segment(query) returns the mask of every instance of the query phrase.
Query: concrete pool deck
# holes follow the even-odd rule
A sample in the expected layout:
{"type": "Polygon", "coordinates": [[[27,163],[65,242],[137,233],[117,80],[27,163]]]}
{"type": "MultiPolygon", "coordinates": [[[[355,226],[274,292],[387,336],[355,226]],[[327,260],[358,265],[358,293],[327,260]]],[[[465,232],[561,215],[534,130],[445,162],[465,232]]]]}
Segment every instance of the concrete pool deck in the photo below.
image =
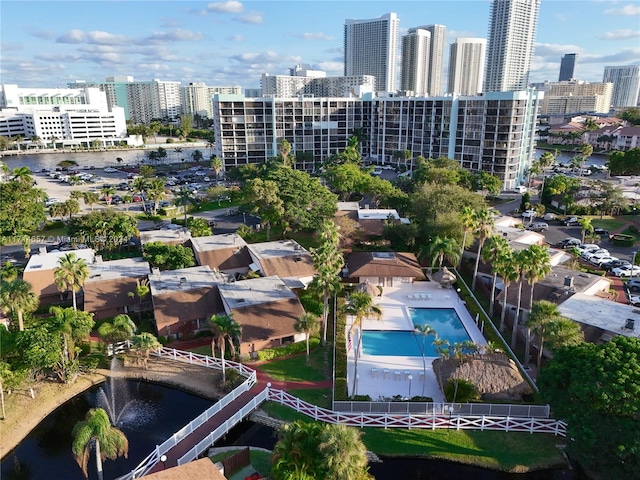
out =
{"type": "MultiPolygon", "coordinates": [[[[423,357],[369,355],[361,352],[358,362],[356,387],[354,392],[355,359],[354,355],[358,348],[359,336],[354,329],[352,336],[353,348],[347,352],[347,376],[349,395],[369,395],[373,401],[396,396],[409,397],[419,395],[433,398],[433,402],[444,402],[444,395],[440,388],[432,367],[432,361],[439,357],[425,357],[426,373],[423,364],[423,357]]],[[[441,287],[437,282],[427,281],[403,284],[397,287],[384,287],[382,297],[374,297],[374,303],[383,310],[382,320],[363,319],[363,330],[413,331],[413,323],[410,316],[409,308],[445,308],[454,309],[468,333],[472,341],[480,345],[486,345],[486,341],[455,289],[441,287]]],[[[352,318],[347,318],[346,332],[350,330],[352,318]]],[[[425,342],[433,342],[433,337],[428,337],[425,342]]]]}

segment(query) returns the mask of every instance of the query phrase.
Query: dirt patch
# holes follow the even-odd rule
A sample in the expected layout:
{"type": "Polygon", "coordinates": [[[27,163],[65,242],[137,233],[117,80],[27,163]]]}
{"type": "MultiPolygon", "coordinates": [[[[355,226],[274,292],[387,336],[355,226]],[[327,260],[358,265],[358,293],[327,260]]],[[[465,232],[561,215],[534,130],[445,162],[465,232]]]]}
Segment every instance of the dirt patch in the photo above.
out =
{"type": "MultiPolygon", "coordinates": [[[[0,421],[0,458],[4,458],[9,453],[45,418],[57,408],[69,400],[95,385],[102,383],[112,376],[111,370],[99,369],[93,373],[80,376],[73,384],[62,384],[52,381],[37,382],[12,391],[10,395],[5,392],[6,418],[0,421]],[[33,388],[34,398],[30,396],[33,388]]],[[[224,392],[219,388],[221,381],[221,374],[216,370],[200,366],[177,362],[168,359],[150,358],[147,369],[136,367],[122,367],[113,371],[113,376],[120,378],[140,379],[173,387],[213,400],[224,396],[224,392]]],[[[195,417],[202,412],[193,412],[195,417]]]]}

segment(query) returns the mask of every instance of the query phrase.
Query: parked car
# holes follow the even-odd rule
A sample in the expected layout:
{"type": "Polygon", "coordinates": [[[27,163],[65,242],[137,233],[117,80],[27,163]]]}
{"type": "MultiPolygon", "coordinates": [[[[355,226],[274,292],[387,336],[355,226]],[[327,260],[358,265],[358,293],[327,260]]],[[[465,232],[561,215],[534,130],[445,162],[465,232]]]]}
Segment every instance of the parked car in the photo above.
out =
{"type": "Polygon", "coordinates": [[[560,241],[556,244],[556,247],[566,249],[579,247],[581,245],[581,241],[578,239],[569,237],[564,239],[560,241]]]}
{"type": "Polygon", "coordinates": [[[536,217],[536,212],[533,210],[527,210],[523,212],[522,211],[521,217],[527,219],[532,219],[536,217]]]}
{"type": "Polygon", "coordinates": [[[578,246],[577,249],[580,255],[582,256],[587,254],[588,253],[601,249],[602,248],[598,245],[592,244],[585,244],[578,246]]]}
{"type": "Polygon", "coordinates": [[[634,265],[626,265],[628,266],[619,267],[612,270],[612,274],[618,277],[636,277],[640,276],[640,266],[634,265]]]}
{"type": "Polygon", "coordinates": [[[550,213],[546,213],[543,218],[546,221],[552,221],[556,219],[556,214],[552,213],[548,212],[550,213]]]}
{"type": "Polygon", "coordinates": [[[48,207],[58,203],[62,203],[62,201],[60,199],[56,198],[48,198],[45,203],[45,206],[48,207]]]}
{"type": "Polygon", "coordinates": [[[640,306],[640,295],[629,295],[629,304],[636,307],[640,306]]]}
{"type": "Polygon", "coordinates": [[[609,233],[608,231],[602,228],[594,228],[594,229],[593,233],[597,235],[608,235],[609,233]]]}
{"type": "Polygon", "coordinates": [[[582,254],[581,255],[582,258],[588,261],[589,261],[594,257],[598,256],[609,255],[610,252],[606,249],[598,249],[596,250],[588,251],[582,254]]]}
{"type": "Polygon", "coordinates": [[[629,290],[633,292],[637,292],[640,291],[640,279],[636,278],[631,278],[627,281],[626,285],[629,290]]]}
{"type": "Polygon", "coordinates": [[[581,220],[577,217],[570,217],[563,220],[563,224],[566,226],[574,226],[579,225],[579,220],[581,220]]]}
{"type": "Polygon", "coordinates": [[[605,270],[609,272],[616,268],[622,267],[630,264],[631,263],[625,260],[613,260],[606,263],[601,264],[600,266],[605,270]]]}
{"type": "Polygon", "coordinates": [[[544,232],[548,230],[549,226],[547,223],[541,222],[535,222],[530,225],[526,228],[529,230],[537,232],[544,232]]]}
{"type": "Polygon", "coordinates": [[[604,255],[600,256],[595,256],[590,259],[590,263],[599,267],[600,267],[604,264],[609,262],[619,260],[617,257],[613,257],[609,255],[604,255]]]}

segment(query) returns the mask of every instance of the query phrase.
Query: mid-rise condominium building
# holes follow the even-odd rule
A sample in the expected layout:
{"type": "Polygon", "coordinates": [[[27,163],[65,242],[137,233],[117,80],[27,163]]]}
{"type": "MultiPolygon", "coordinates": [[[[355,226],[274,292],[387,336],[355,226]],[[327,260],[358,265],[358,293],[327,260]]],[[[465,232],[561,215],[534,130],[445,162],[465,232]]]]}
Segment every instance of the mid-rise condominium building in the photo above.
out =
{"type": "Polygon", "coordinates": [[[542,94],[533,90],[517,92],[492,93],[479,96],[413,97],[315,98],[246,98],[240,95],[215,95],[214,100],[214,127],[216,138],[216,155],[224,160],[226,168],[248,163],[262,163],[278,154],[278,143],[285,138],[292,146],[292,154],[297,159],[296,168],[311,169],[330,156],[343,151],[354,128],[364,130],[367,139],[362,146],[362,155],[370,161],[380,164],[398,164],[393,153],[408,150],[415,157],[437,158],[443,156],[459,160],[463,167],[475,172],[484,171],[500,177],[505,188],[513,188],[524,179],[535,148],[536,115],[542,94]]]}
{"type": "Polygon", "coordinates": [[[266,73],[262,75],[261,84],[261,91],[262,95],[272,96],[280,98],[289,98],[301,95],[311,95],[317,97],[344,97],[359,96],[363,94],[375,91],[375,77],[371,75],[365,75],[334,77],[314,77],[275,75],[270,75],[266,73]]]}
{"type": "Polygon", "coordinates": [[[484,75],[486,39],[480,38],[458,38],[450,46],[448,86],[447,91],[449,93],[465,95],[475,95],[482,92],[484,75]]]}
{"type": "Polygon", "coordinates": [[[109,109],[105,93],[95,88],[22,88],[17,85],[0,85],[0,136],[11,137],[19,136],[25,139],[37,139],[35,147],[41,147],[49,145],[53,148],[69,147],[110,146],[134,140],[127,138],[124,110],[116,106],[109,109]]]}
{"type": "Polygon", "coordinates": [[[541,86],[545,93],[541,105],[540,114],[545,115],[551,115],[568,114],[588,112],[599,113],[608,113],[610,109],[613,89],[613,83],[591,83],[583,81],[571,80],[573,81],[551,82],[546,82],[541,86]]]}
{"type": "Polygon", "coordinates": [[[603,82],[613,82],[612,107],[634,107],[640,104],[640,65],[632,66],[607,66],[604,71],[603,82]]]}
{"type": "Polygon", "coordinates": [[[240,94],[242,90],[240,86],[206,86],[204,82],[193,82],[186,86],[180,87],[180,92],[182,108],[182,113],[191,116],[198,115],[202,117],[212,118],[212,99],[214,95],[218,93],[225,94],[240,94]]]}
{"type": "Polygon", "coordinates": [[[561,62],[559,75],[558,82],[569,81],[575,79],[575,70],[577,63],[578,54],[574,53],[569,53],[571,54],[566,54],[562,57],[561,62]]]}
{"type": "Polygon", "coordinates": [[[535,35],[540,4],[540,0],[493,0],[491,7],[486,63],[484,92],[514,91],[525,90],[528,86],[531,59],[533,54],[535,35]]]}
{"type": "Polygon", "coordinates": [[[395,92],[398,33],[399,21],[396,13],[389,13],[378,18],[366,20],[346,19],[344,27],[344,75],[349,77],[364,75],[373,75],[376,80],[376,89],[380,91],[395,92]]]}
{"type": "Polygon", "coordinates": [[[409,29],[407,35],[402,37],[401,90],[417,96],[422,96],[426,95],[435,96],[442,94],[442,87],[444,52],[446,29],[444,25],[427,25],[409,29]]]}

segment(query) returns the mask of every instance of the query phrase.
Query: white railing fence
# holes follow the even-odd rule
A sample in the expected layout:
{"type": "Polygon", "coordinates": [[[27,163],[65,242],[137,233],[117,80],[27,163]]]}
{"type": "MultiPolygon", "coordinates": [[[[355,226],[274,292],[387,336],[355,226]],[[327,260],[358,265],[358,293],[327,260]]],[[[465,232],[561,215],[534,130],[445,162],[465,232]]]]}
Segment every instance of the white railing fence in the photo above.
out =
{"type": "Polygon", "coordinates": [[[341,412],[411,414],[448,414],[451,407],[454,414],[461,415],[481,415],[538,418],[550,418],[550,407],[546,405],[497,404],[471,403],[442,403],[420,402],[367,402],[345,401],[333,401],[333,410],[341,412]]]}
{"type": "Polygon", "coordinates": [[[361,428],[367,427],[382,428],[424,428],[428,429],[485,430],[519,431],[533,433],[547,433],[566,437],[566,423],[548,418],[531,418],[503,416],[452,414],[452,411],[446,414],[436,413],[419,415],[411,414],[371,413],[352,413],[336,412],[307,403],[281,390],[269,389],[268,399],[287,406],[316,420],[332,423],[338,423],[361,428]]]}

